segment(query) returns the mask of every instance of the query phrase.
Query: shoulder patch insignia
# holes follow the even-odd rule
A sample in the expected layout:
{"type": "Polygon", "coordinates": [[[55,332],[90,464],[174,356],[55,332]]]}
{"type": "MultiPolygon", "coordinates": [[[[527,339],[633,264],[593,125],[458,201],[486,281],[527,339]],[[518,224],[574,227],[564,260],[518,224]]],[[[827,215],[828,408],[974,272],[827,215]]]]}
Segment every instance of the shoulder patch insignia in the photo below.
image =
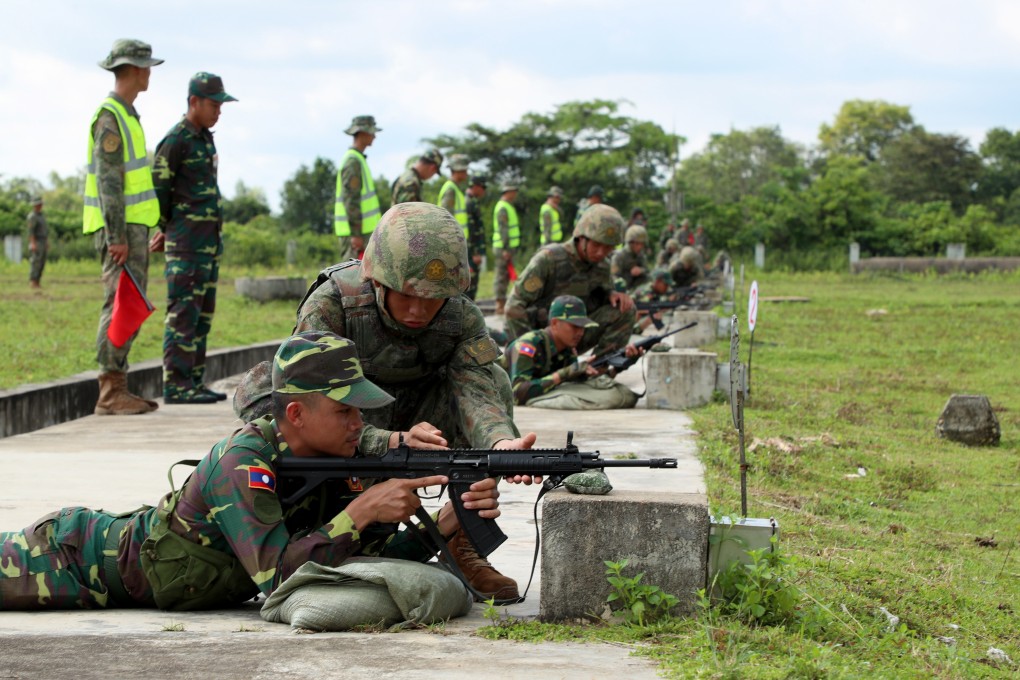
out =
{"type": "Polygon", "coordinates": [[[542,280],[537,276],[530,276],[524,281],[523,286],[524,290],[530,293],[536,292],[542,288],[543,284],[542,280]]]}
{"type": "Polygon", "coordinates": [[[493,362],[498,358],[499,354],[498,350],[494,342],[490,337],[486,336],[478,339],[467,346],[466,350],[477,365],[483,365],[493,362]]]}
{"type": "Polygon", "coordinates": [[[447,268],[444,262],[437,258],[427,262],[424,270],[425,278],[430,281],[440,281],[446,276],[447,268]]]}
{"type": "Polygon", "coordinates": [[[121,145],[121,139],[119,134],[107,130],[103,135],[101,139],[101,145],[104,152],[109,153],[117,152],[121,145]]]}
{"type": "Polygon", "coordinates": [[[268,490],[275,493],[276,479],[274,474],[270,469],[253,466],[248,469],[249,477],[249,488],[268,490]]]}
{"type": "Polygon", "coordinates": [[[535,346],[528,343],[522,342],[517,344],[517,349],[520,354],[530,357],[534,357],[537,350],[535,346]]]}

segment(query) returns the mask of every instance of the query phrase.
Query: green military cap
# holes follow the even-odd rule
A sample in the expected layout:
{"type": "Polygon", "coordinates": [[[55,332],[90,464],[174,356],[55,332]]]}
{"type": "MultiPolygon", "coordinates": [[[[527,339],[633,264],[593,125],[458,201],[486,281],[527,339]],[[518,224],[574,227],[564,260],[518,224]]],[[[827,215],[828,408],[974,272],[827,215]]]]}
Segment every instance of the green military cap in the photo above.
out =
{"type": "Polygon", "coordinates": [[[483,189],[487,187],[487,177],[483,175],[475,175],[470,178],[470,184],[473,186],[481,186],[483,189]]]}
{"type": "Polygon", "coordinates": [[[132,39],[119,39],[114,42],[109,55],[102,61],[98,62],[99,66],[107,70],[112,71],[120,65],[129,64],[140,68],[144,68],[162,64],[164,60],[152,58],[152,47],[147,43],[132,39]]]}
{"type": "Polygon", "coordinates": [[[598,196],[604,198],[605,193],[603,187],[600,185],[596,184],[592,185],[587,194],[587,197],[590,198],[594,196],[598,196]]]}
{"type": "Polygon", "coordinates": [[[383,130],[377,127],[374,117],[370,115],[360,115],[353,118],[350,126],[345,130],[345,134],[354,135],[359,132],[363,132],[375,134],[383,130]]]}
{"type": "Polygon", "coordinates": [[[554,185],[547,191],[547,197],[560,197],[562,198],[564,194],[563,190],[559,187],[554,185]]]}
{"type": "Polygon", "coordinates": [[[500,191],[503,192],[515,191],[519,190],[519,183],[511,181],[504,181],[500,187],[500,191]]]}
{"type": "Polygon", "coordinates": [[[659,280],[668,284],[672,284],[672,279],[669,271],[664,268],[655,268],[650,274],[651,280],[654,282],[659,280]]]}
{"type": "Polygon", "coordinates": [[[308,331],[289,337],[278,349],[273,362],[272,376],[273,392],[281,394],[302,394],[319,393],[333,400],[361,408],[377,408],[391,403],[394,398],[374,384],[366,379],[353,342],[329,332],[317,331],[308,331]]]}
{"type": "Polygon", "coordinates": [[[221,77],[211,73],[205,72],[198,72],[191,79],[189,83],[189,96],[192,95],[220,102],[230,102],[238,100],[224,91],[224,86],[221,77]]]}
{"type": "Polygon", "coordinates": [[[437,149],[432,148],[422,154],[421,160],[434,164],[438,167],[442,166],[443,158],[442,153],[437,149]]]}
{"type": "Polygon", "coordinates": [[[470,161],[467,155],[461,154],[452,154],[448,161],[448,166],[451,171],[468,171],[470,161]]]}
{"type": "Polygon", "coordinates": [[[550,305],[549,314],[549,319],[560,319],[575,326],[585,328],[598,327],[598,323],[587,317],[587,311],[584,302],[577,296],[563,295],[555,298],[550,305]]]}

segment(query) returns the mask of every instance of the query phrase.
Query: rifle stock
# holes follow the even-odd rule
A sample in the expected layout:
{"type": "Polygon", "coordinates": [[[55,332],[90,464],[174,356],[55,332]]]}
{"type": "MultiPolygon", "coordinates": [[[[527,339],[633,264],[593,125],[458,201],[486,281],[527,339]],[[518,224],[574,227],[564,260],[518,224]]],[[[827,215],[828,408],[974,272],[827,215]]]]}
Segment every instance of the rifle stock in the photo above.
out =
{"type": "MultiPolygon", "coordinates": [[[[638,361],[638,357],[631,358],[626,356],[625,348],[621,348],[595,358],[590,362],[591,366],[596,368],[607,366],[614,369],[618,373],[632,366],[638,361]]],[[[695,321],[669,332],[645,338],[633,344],[638,350],[646,350],[670,336],[698,325],[695,321]]]]}

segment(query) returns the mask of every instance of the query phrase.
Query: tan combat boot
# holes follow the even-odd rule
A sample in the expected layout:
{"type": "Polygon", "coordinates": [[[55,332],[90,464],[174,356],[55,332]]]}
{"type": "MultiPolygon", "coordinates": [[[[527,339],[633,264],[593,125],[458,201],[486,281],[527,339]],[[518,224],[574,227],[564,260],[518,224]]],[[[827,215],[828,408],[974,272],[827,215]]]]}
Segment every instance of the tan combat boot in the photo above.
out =
{"type": "Polygon", "coordinates": [[[487,559],[480,556],[463,531],[458,531],[448,543],[448,547],[457,565],[467,580],[476,591],[487,598],[493,598],[498,605],[501,601],[518,600],[520,596],[517,584],[514,580],[498,572],[487,559]]]}
{"type": "Polygon", "coordinates": [[[126,374],[122,372],[108,372],[99,375],[100,393],[94,412],[97,415],[129,415],[146,413],[158,409],[158,404],[133,395],[127,390],[126,381],[126,374]]]}
{"type": "Polygon", "coordinates": [[[498,315],[504,315],[505,311],[505,305],[506,299],[497,299],[496,303],[496,307],[495,314],[498,315]]]}

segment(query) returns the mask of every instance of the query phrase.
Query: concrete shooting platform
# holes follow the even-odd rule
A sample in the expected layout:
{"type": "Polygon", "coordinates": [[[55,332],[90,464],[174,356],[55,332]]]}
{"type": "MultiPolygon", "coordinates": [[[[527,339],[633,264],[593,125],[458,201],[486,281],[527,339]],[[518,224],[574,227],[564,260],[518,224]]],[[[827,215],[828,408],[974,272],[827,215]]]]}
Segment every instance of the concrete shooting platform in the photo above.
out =
{"type": "MultiPolygon", "coordinates": [[[[44,612],[0,612],[0,677],[64,677],[87,678],[155,677],[193,678],[334,677],[368,673],[377,678],[474,677],[483,672],[503,677],[584,678],[612,675],[634,678],[657,678],[655,662],[631,655],[627,645],[559,643],[526,644],[487,641],[472,633],[489,622],[478,603],[469,614],[440,628],[399,633],[342,633],[296,634],[289,625],[265,623],[255,603],[233,610],[193,613],[169,613],[156,610],[108,610],[44,612]],[[173,624],[183,625],[183,632],[170,632],[173,624]]],[[[210,405],[163,405],[154,413],[137,416],[91,416],[0,440],[0,460],[5,478],[0,497],[0,530],[19,530],[49,511],[74,504],[120,512],[153,503],[168,491],[167,468],[178,460],[204,456],[213,444],[239,426],[228,402],[210,405]]],[[[705,496],[703,475],[688,417],[681,412],[644,409],[643,401],[633,410],[572,412],[518,408],[514,417],[522,432],[536,431],[539,447],[563,447],[568,429],[581,451],[600,450],[604,459],[631,454],[641,458],[678,457],[677,470],[620,469],[608,471],[615,489],[630,492],[670,492],[705,496]]],[[[534,486],[502,484],[500,525],[510,539],[490,557],[495,567],[518,581],[522,590],[527,584],[535,548],[534,501],[538,491],[534,486]]],[[[500,609],[507,615],[525,619],[539,615],[540,564],[525,602],[500,609]]],[[[635,366],[620,379],[641,392],[641,370],[635,366]]],[[[218,389],[231,390],[237,378],[216,382],[218,389]]],[[[175,482],[180,484],[190,468],[175,469],[175,482]]]]}

